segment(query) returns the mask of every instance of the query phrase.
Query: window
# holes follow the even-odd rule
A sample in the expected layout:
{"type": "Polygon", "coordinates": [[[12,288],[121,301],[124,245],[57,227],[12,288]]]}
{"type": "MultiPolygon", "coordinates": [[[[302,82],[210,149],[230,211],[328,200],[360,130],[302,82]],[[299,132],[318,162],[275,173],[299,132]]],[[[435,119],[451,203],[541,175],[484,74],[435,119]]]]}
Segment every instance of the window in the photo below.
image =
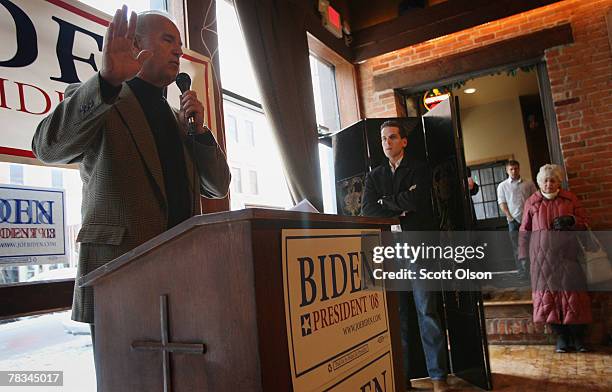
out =
{"type": "MultiPolygon", "coordinates": [[[[257,192],[252,192],[250,183],[243,186],[244,193],[234,194],[237,190],[232,187],[232,194],[230,198],[232,210],[240,209],[255,205],[283,209],[292,205],[282,168],[282,161],[269,125],[261,108],[258,104],[241,98],[230,92],[224,91],[224,113],[226,120],[230,115],[242,126],[239,144],[228,135],[227,146],[227,155],[230,166],[236,168],[240,167],[249,169],[257,172],[257,192]],[[252,123],[252,136],[248,135],[246,129],[250,129],[252,123]]],[[[225,122],[230,124],[231,120],[225,122]]],[[[250,175],[245,172],[245,176],[250,175]]]]}
{"type": "Polygon", "coordinates": [[[232,167],[231,171],[232,173],[232,190],[237,193],[242,193],[242,183],[241,170],[240,168],[232,167]]]}
{"type": "Polygon", "coordinates": [[[221,66],[220,74],[222,86],[233,93],[250,100],[257,102],[261,102],[261,98],[258,85],[255,77],[254,72],[245,41],[243,37],[236,13],[231,0],[216,0],[217,25],[219,42],[219,58],[221,66]]]}
{"type": "Polygon", "coordinates": [[[232,192],[230,196],[230,209],[235,210],[255,206],[262,208],[284,209],[292,205],[283,170],[283,164],[272,129],[263,110],[258,86],[234,8],[231,1],[218,0],[216,4],[219,44],[220,74],[223,87],[223,109],[226,128],[227,156],[229,164],[232,168],[232,192]],[[245,169],[245,184],[242,183],[242,174],[239,168],[245,169]]]}
{"type": "Polygon", "coordinates": [[[78,258],[78,246],[76,238],[81,226],[81,216],[82,184],[78,170],[4,162],[0,162],[0,184],[5,183],[47,188],[60,188],[64,190],[64,218],[66,245],[66,256],[54,264],[14,265],[6,265],[0,264],[0,284],[20,283],[33,280],[37,281],[73,278],[76,274],[76,269],[78,258]]]}
{"type": "Polygon", "coordinates": [[[470,167],[473,179],[479,186],[479,192],[475,195],[472,198],[477,220],[493,219],[505,216],[497,204],[497,186],[507,178],[505,170],[505,162],[494,162],[481,165],[470,167]]]}
{"type": "Polygon", "coordinates": [[[311,54],[310,57],[310,64],[315,102],[316,117],[320,133],[336,133],[340,128],[340,121],[339,112],[336,89],[335,74],[335,70],[333,66],[311,54]]]}
{"type": "MultiPolygon", "coordinates": [[[[310,64],[313,87],[313,93],[315,101],[315,108],[319,134],[322,135],[334,133],[340,130],[340,121],[335,78],[335,68],[317,57],[311,54],[310,59],[310,64]]],[[[333,149],[321,143],[319,145],[320,172],[322,185],[324,207],[324,211],[328,213],[337,213],[335,186],[335,179],[333,161],[333,149]]]]}
{"type": "Polygon", "coordinates": [[[21,185],[25,184],[24,183],[23,170],[23,166],[18,164],[11,164],[10,167],[10,184],[21,185]]]}
{"type": "Polygon", "coordinates": [[[233,116],[228,114],[226,117],[226,122],[225,120],[227,134],[227,138],[228,142],[232,141],[236,143],[238,143],[238,138],[237,125],[236,118],[233,116]]]}
{"type": "Polygon", "coordinates": [[[256,195],[258,194],[257,172],[252,170],[249,170],[249,189],[251,194],[256,195]]]}
{"type": "MultiPolygon", "coordinates": [[[[95,374],[93,368],[93,356],[88,325],[70,320],[70,311],[60,312],[14,319],[0,324],[0,369],[8,369],[22,371],[33,369],[42,370],[64,370],[64,386],[62,390],[71,391],[95,390],[95,374]]],[[[24,186],[44,187],[57,186],[61,177],[65,198],[64,219],[65,217],[66,256],[60,264],[0,265],[0,285],[9,285],[26,282],[75,278],[78,253],[76,237],[81,225],[81,180],[77,170],[0,162],[0,184],[10,182],[11,173],[19,173],[24,186]]]]}
{"type": "Polygon", "coordinates": [[[255,146],[255,136],[254,125],[252,121],[246,120],[245,123],[245,130],[246,138],[245,138],[247,141],[251,146],[255,146]]]}

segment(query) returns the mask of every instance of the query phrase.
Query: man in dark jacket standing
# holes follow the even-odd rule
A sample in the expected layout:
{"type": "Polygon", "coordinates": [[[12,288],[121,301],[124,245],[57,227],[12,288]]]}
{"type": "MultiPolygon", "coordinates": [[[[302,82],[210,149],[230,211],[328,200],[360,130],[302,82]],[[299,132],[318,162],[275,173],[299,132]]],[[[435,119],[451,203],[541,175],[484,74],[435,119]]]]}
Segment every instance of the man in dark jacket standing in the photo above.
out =
{"type": "MultiPolygon", "coordinates": [[[[413,159],[405,154],[405,148],[408,144],[406,129],[398,121],[390,120],[381,124],[381,140],[384,153],[388,160],[370,172],[366,178],[362,202],[362,216],[399,217],[402,231],[432,231],[437,229],[432,207],[431,196],[432,183],[431,174],[427,163],[413,159]]],[[[425,355],[429,375],[433,382],[435,391],[445,391],[448,387],[446,383],[447,366],[445,334],[438,311],[439,292],[425,290],[416,280],[411,284],[417,313],[422,344],[425,355]]],[[[409,377],[410,371],[408,339],[408,321],[411,316],[409,306],[409,292],[399,292],[401,335],[407,389],[411,388],[409,377]]]]}

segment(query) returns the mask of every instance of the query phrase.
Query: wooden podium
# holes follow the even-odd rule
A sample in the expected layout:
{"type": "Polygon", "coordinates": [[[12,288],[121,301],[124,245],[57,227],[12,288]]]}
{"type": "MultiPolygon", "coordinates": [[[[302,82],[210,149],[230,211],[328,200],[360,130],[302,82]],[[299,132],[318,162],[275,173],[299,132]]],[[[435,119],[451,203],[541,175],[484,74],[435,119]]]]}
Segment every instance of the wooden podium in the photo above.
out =
{"type": "MultiPolygon", "coordinates": [[[[255,209],[195,216],[80,279],[79,285],[95,287],[96,348],[102,391],[215,391],[357,390],[369,382],[368,390],[376,390],[376,383],[388,390],[402,390],[401,350],[398,331],[397,300],[394,292],[384,294],[387,316],[385,332],[372,337],[372,343],[389,345],[393,350],[376,358],[380,363],[383,357],[393,372],[383,371],[383,378],[355,379],[374,359],[366,364],[364,358],[373,353],[373,347],[358,343],[332,355],[326,354],[325,361],[308,367],[308,361],[317,361],[316,351],[313,358],[301,358],[298,349],[303,339],[316,339],[341,324],[324,305],[315,310],[329,316],[328,325],[316,321],[315,312],[302,317],[302,336],[294,337],[288,330],[286,289],[301,286],[284,275],[283,254],[288,243],[287,229],[308,229],[320,234],[327,230],[367,229],[386,230],[395,220],[255,209]],[[296,389],[296,379],[316,372],[322,377],[335,378],[332,385],[316,386],[303,383],[296,389]],[[352,371],[350,363],[358,363],[360,357],[365,362],[352,371]]],[[[320,297],[326,299],[326,289],[333,298],[331,286],[321,288],[315,293],[314,279],[302,284],[313,301],[320,297]]],[[[354,299],[342,308],[357,321],[365,319],[354,299]]],[[[328,350],[352,332],[345,329],[344,335],[323,343],[322,351],[328,350]]],[[[313,277],[316,264],[310,262],[308,271],[302,266],[301,273],[313,277]]],[[[343,243],[341,235],[334,243],[341,247],[343,243]]],[[[345,279],[345,293],[351,287],[345,279]]],[[[293,236],[292,239],[302,239],[308,236],[293,236]]],[[[349,319],[342,328],[353,322],[349,319]]]]}

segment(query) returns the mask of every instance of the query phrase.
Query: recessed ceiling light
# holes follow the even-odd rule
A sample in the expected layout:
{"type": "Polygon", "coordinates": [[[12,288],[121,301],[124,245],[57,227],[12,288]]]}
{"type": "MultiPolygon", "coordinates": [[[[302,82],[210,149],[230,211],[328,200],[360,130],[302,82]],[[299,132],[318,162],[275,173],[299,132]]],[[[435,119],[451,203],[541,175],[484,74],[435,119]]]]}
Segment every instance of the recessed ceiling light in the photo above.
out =
{"type": "Polygon", "coordinates": [[[476,92],[477,90],[474,88],[468,88],[464,90],[464,93],[467,94],[472,94],[476,92]]]}

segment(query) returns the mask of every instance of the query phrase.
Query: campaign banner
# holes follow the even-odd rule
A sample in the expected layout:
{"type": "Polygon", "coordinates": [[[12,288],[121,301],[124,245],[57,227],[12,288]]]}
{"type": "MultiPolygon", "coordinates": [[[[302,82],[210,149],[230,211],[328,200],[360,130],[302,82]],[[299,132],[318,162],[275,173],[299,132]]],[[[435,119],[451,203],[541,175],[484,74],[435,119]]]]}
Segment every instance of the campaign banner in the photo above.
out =
{"type": "Polygon", "coordinates": [[[46,264],[67,263],[65,228],[65,199],[64,190],[26,186],[0,185],[0,265],[46,264]]]}
{"type": "MultiPolygon", "coordinates": [[[[80,2],[71,0],[0,0],[0,98],[0,123],[5,124],[0,134],[0,154],[31,156],[31,142],[38,123],[64,99],[64,91],[69,84],[83,82],[93,76],[101,68],[103,41],[106,29],[112,17],[80,2]]],[[[180,64],[181,71],[189,74],[192,80],[192,89],[196,91],[206,110],[205,120],[215,135],[217,131],[212,78],[212,64],[209,58],[184,48],[180,64]]],[[[173,83],[168,89],[168,100],[171,105],[178,108],[180,91],[173,83]]]]}
{"type": "Polygon", "coordinates": [[[369,243],[380,245],[381,230],[331,230],[290,229],[282,231],[283,282],[288,345],[294,391],[322,391],[332,389],[349,390],[348,386],[386,383],[388,390],[395,390],[394,385],[392,354],[386,298],[384,288],[367,286],[362,279],[363,258],[368,257],[362,249],[362,244],[367,237],[369,243]],[[386,354],[389,359],[380,361],[386,354]]]}

